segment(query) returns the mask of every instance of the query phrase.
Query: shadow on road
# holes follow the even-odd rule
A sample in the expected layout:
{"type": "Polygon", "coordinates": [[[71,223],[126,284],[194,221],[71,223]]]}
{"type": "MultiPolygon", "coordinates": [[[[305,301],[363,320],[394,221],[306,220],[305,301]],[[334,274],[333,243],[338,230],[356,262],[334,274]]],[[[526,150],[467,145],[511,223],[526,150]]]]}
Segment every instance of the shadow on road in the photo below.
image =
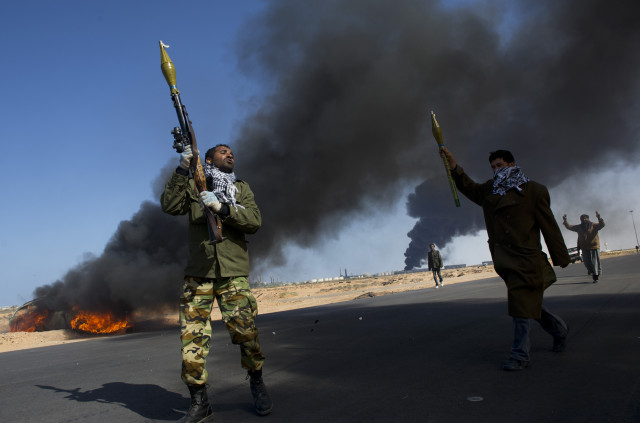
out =
{"type": "Polygon", "coordinates": [[[94,402],[112,404],[117,404],[134,412],[145,418],[155,420],[166,420],[175,421],[184,415],[184,411],[175,411],[185,409],[188,404],[188,398],[155,385],[145,384],[133,384],[118,382],[104,384],[101,388],[81,392],[81,388],[67,389],[43,385],[35,385],[39,388],[67,394],[65,398],[78,402],[94,402]]]}

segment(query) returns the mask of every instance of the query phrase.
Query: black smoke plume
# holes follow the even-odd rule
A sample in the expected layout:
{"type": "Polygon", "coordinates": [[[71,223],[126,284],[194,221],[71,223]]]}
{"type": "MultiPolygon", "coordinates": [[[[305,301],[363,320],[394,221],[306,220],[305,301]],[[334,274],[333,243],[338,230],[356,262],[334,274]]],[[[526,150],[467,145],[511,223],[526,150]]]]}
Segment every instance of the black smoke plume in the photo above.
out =
{"type": "Polygon", "coordinates": [[[144,202],[140,209],[130,220],[122,221],[101,256],[87,258],[83,263],[67,272],[62,279],[52,284],[37,288],[34,293],[35,298],[41,299],[38,304],[52,310],[68,310],[80,306],[83,310],[100,311],[113,311],[120,314],[143,308],[154,308],[165,305],[176,304],[180,294],[180,281],[183,276],[187,244],[186,233],[186,221],[164,214],[156,204],[144,202]]]}
{"type": "Polygon", "coordinates": [[[273,1],[266,13],[250,23],[240,44],[240,67],[274,89],[245,121],[235,148],[255,191],[269,202],[263,205],[265,225],[252,250],[273,262],[285,241],[309,245],[333,228],[325,223],[338,216],[346,222],[367,214],[367,204],[391,204],[399,184],[418,178],[424,179],[408,200],[408,213],[417,220],[406,255],[406,269],[420,266],[430,241],[443,246],[454,236],[483,228],[480,211],[468,201],[456,210],[442,175],[444,171],[430,132],[429,109],[435,109],[447,144],[471,176],[483,182],[491,176],[487,158],[490,151],[502,148],[511,150],[527,175],[551,187],[578,171],[592,171],[619,159],[630,160],[637,148],[640,57],[634,53],[640,40],[640,3],[631,1],[469,2],[469,6],[443,9],[443,2],[421,1],[338,1],[313,2],[273,1]]]}
{"type": "MultiPolygon", "coordinates": [[[[81,307],[85,310],[98,311],[112,311],[123,315],[136,309],[155,308],[177,304],[187,251],[187,221],[165,214],[156,203],[144,202],[132,218],[121,222],[99,257],[88,257],[80,264],[66,273],[61,280],[37,288],[34,293],[39,305],[52,310],[70,310],[75,307],[81,307]]],[[[155,196],[159,198],[169,174],[176,166],[172,160],[161,171],[153,187],[155,196]]]]}
{"type": "MultiPolygon", "coordinates": [[[[481,182],[489,177],[488,152],[499,148],[510,149],[527,175],[551,187],[577,172],[593,172],[611,163],[632,159],[637,153],[640,56],[635,53],[640,42],[640,2],[587,0],[522,2],[500,1],[473,1],[455,8],[438,1],[334,0],[311,2],[274,0],[240,32],[238,40],[238,68],[269,91],[248,110],[232,145],[237,161],[237,174],[250,183],[263,213],[263,227],[251,240],[250,249],[255,266],[284,264],[283,246],[290,243],[308,247],[375,209],[389,210],[407,183],[423,180],[407,200],[408,214],[418,219],[405,255],[407,269],[420,266],[430,242],[444,246],[453,236],[477,231],[484,226],[479,208],[462,198],[462,208],[455,208],[430,131],[429,111],[434,109],[444,132],[445,142],[468,173],[481,182]]],[[[163,215],[155,204],[144,204],[138,215],[122,224],[103,254],[73,269],[58,283],[37,289],[36,294],[96,302],[96,298],[134,306],[174,300],[184,261],[184,220],[163,215]]]]}

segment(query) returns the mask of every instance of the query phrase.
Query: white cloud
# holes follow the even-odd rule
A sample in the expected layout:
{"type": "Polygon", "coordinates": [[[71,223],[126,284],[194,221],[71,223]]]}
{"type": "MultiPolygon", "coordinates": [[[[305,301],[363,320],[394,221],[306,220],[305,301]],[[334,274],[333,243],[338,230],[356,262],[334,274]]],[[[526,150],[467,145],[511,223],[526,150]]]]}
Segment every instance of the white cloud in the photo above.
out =
{"type": "Polygon", "coordinates": [[[363,216],[348,227],[341,230],[337,238],[322,241],[314,247],[302,248],[291,244],[284,248],[284,253],[287,258],[287,265],[280,267],[273,267],[259,275],[253,274],[252,279],[260,278],[267,283],[273,278],[277,281],[303,281],[319,278],[334,277],[344,273],[346,268],[349,274],[376,273],[400,270],[404,268],[404,253],[410,241],[406,234],[415,226],[416,219],[407,216],[405,206],[406,192],[391,211],[382,211],[363,216]]]}

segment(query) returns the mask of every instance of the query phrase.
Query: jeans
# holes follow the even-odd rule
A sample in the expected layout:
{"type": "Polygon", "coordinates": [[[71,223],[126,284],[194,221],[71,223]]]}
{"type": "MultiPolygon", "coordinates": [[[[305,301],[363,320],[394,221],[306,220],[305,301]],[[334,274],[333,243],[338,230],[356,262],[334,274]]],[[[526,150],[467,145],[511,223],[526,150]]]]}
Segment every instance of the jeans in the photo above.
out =
{"type": "Polygon", "coordinates": [[[437,286],[438,284],[438,277],[441,284],[443,280],[441,273],[441,268],[432,268],[433,277],[436,284],[437,286]]]}
{"type": "MultiPolygon", "coordinates": [[[[522,361],[530,361],[530,343],[529,332],[531,319],[525,318],[513,317],[514,327],[514,337],[512,346],[510,352],[510,357],[522,361]]],[[[541,319],[535,319],[545,331],[555,338],[563,338],[567,336],[568,330],[566,323],[558,316],[550,312],[546,307],[542,306],[541,319]]]]}
{"type": "Polygon", "coordinates": [[[594,277],[594,281],[597,276],[601,274],[602,272],[599,253],[599,249],[593,249],[589,250],[583,250],[582,257],[585,265],[589,271],[594,277]]]}

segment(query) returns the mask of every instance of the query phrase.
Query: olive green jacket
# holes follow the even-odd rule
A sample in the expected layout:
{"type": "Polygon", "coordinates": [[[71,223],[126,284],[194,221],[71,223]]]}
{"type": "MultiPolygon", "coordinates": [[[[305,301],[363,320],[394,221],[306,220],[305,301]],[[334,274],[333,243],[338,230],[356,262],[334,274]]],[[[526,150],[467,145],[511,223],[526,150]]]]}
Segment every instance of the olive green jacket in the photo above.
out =
{"type": "Polygon", "coordinates": [[[443,264],[441,256],[439,250],[435,250],[431,251],[430,249],[427,256],[428,260],[428,268],[429,270],[433,270],[442,268],[443,264]]]}
{"type": "Polygon", "coordinates": [[[184,273],[189,276],[212,278],[242,276],[249,276],[249,258],[245,234],[254,234],[260,227],[262,222],[260,212],[248,183],[238,180],[234,184],[237,189],[236,199],[237,207],[229,206],[230,214],[222,220],[222,236],[227,238],[217,244],[210,244],[206,218],[202,210],[194,189],[195,185],[193,180],[174,171],[167,183],[160,200],[163,211],[173,216],[189,214],[188,236],[189,250],[189,257],[184,273]]]}
{"type": "Polygon", "coordinates": [[[558,279],[541,247],[540,232],[544,237],[547,247],[554,265],[565,266],[569,264],[570,260],[562,234],[550,208],[550,199],[547,187],[531,180],[521,186],[522,192],[512,188],[503,196],[493,193],[493,179],[481,184],[476,183],[467,176],[459,164],[451,173],[459,190],[469,199],[482,207],[488,235],[488,241],[496,272],[507,284],[509,316],[540,319],[543,291],[558,279]]]}

